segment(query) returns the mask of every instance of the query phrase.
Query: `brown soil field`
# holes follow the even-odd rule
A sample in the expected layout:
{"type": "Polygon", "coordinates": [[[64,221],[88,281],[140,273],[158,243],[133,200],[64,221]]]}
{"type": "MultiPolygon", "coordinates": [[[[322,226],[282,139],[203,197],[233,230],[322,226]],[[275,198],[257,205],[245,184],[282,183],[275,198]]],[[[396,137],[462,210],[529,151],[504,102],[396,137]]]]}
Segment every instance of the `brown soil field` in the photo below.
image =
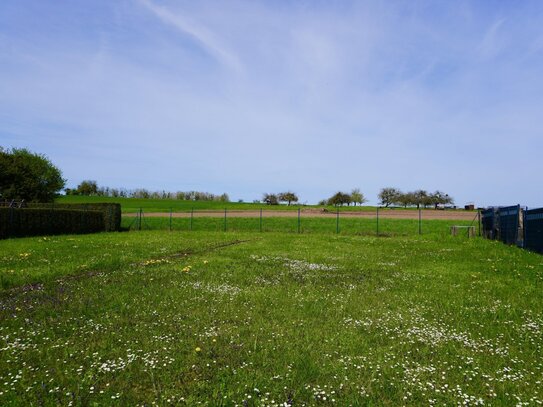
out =
{"type": "MultiPolygon", "coordinates": [[[[431,210],[426,209],[421,211],[421,218],[427,220],[462,220],[471,221],[477,218],[477,212],[469,211],[464,211],[431,210]]],[[[416,210],[379,210],[379,218],[388,219],[418,219],[420,213],[416,210]]],[[[333,218],[337,216],[336,212],[326,212],[316,209],[305,209],[300,212],[301,218],[333,218]]],[[[340,218],[376,218],[376,212],[370,211],[345,211],[340,213],[340,218]]],[[[240,218],[258,218],[260,215],[260,211],[227,210],[226,216],[231,218],[235,217],[240,218]]],[[[262,210],[262,216],[266,218],[275,217],[298,217],[298,212],[296,211],[262,210]]],[[[225,211],[207,210],[199,210],[193,212],[193,217],[224,217],[225,211]]],[[[149,213],[145,212],[144,217],[170,217],[170,212],[161,212],[149,213]]],[[[178,218],[186,218],[191,216],[191,212],[173,212],[171,217],[178,218]]],[[[122,214],[127,217],[133,217],[138,216],[138,213],[122,214]]]]}

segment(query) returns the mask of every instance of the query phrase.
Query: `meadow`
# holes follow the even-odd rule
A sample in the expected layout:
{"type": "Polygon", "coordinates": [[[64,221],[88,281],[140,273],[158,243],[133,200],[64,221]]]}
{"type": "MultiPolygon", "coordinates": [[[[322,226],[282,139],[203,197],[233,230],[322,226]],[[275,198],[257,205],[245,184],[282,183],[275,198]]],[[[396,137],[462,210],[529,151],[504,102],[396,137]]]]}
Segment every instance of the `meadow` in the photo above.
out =
{"type": "MultiPolygon", "coordinates": [[[[89,196],[71,196],[59,196],[56,200],[57,203],[71,203],[76,204],[109,202],[110,203],[120,203],[124,213],[130,213],[137,212],[141,209],[147,212],[169,212],[170,210],[177,211],[206,210],[259,210],[262,208],[266,210],[283,210],[296,211],[300,208],[326,209],[334,213],[338,208],[330,205],[325,206],[313,205],[301,205],[293,204],[289,206],[285,204],[277,205],[267,205],[260,203],[236,202],[194,201],[190,201],[171,199],[143,199],[133,198],[89,196]]],[[[340,211],[368,211],[375,212],[376,206],[353,206],[343,206],[339,208],[340,211]]],[[[417,210],[413,208],[394,208],[392,211],[417,210]]]]}
{"type": "Polygon", "coordinates": [[[195,217],[171,218],[167,216],[161,217],[147,217],[143,214],[141,222],[138,217],[126,215],[122,218],[122,228],[133,230],[211,231],[258,232],[309,233],[332,233],[375,236],[412,236],[420,233],[441,236],[449,235],[451,225],[468,226],[474,226],[477,232],[478,222],[461,220],[422,220],[419,227],[419,221],[415,219],[398,219],[380,218],[378,224],[375,218],[337,217],[333,215],[329,217],[301,217],[298,221],[296,217],[239,217],[195,217]]]}
{"type": "Polygon", "coordinates": [[[538,405],[543,401],[543,313],[542,309],[543,257],[492,241],[449,236],[441,232],[389,237],[326,233],[171,232],[151,231],[16,239],[0,241],[0,273],[2,288],[0,295],[0,405],[222,405],[226,406],[329,405],[538,405]]]}

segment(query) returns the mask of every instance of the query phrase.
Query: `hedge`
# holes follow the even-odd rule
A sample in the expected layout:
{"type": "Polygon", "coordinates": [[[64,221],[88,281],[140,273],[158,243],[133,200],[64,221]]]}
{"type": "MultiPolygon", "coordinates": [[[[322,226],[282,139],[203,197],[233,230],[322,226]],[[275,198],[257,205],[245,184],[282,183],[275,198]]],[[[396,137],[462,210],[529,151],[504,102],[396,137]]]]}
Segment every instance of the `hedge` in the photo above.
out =
{"type": "Polygon", "coordinates": [[[0,208],[0,238],[62,234],[72,234],[91,233],[105,231],[105,211],[93,210],[67,209],[25,208],[19,209],[13,208],[0,208]]]}
{"type": "Polygon", "coordinates": [[[121,225],[121,205],[117,203],[103,203],[81,204],[50,204],[30,203],[27,205],[31,208],[35,208],[60,209],[72,209],[86,211],[101,211],[104,215],[104,227],[102,230],[107,232],[114,231],[120,231],[121,225]]]}

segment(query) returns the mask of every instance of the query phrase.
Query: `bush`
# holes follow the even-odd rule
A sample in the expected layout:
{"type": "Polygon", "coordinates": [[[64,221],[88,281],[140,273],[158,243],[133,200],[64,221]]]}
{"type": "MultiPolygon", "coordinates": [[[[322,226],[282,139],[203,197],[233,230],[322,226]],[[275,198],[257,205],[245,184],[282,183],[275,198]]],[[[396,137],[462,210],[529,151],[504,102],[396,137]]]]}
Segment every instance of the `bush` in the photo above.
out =
{"type": "Polygon", "coordinates": [[[95,210],[90,210],[39,208],[0,208],[0,238],[61,234],[70,234],[91,233],[104,231],[105,223],[105,215],[103,211],[95,210]]]}

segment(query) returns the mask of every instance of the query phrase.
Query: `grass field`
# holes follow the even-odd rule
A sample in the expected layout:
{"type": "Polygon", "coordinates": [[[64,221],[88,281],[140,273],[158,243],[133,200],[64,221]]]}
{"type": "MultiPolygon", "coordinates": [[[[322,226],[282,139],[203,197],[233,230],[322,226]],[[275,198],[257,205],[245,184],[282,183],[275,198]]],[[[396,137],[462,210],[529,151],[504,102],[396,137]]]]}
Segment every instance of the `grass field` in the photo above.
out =
{"type": "MultiPolygon", "coordinates": [[[[413,236],[419,234],[419,222],[415,219],[379,219],[379,224],[376,223],[376,219],[366,218],[340,218],[338,222],[336,217],[325,218],[307,217],[301,218],[299,224],[297,218],[273,217],[263,218],[261,223],[260,218],[208,217],[182,218],[152,217],[142,218],[141,226],[138,218],[123,216],[122,221],[122,227],[134,230],[163,230],[184,231],[208,231],[267,232],[306,233],[333,233],[361,235],[400,236],[413,236]]],[[[423,235],[444,236],[450,234],[450,226],[455,225],[465,226],[472,225],[477,231],[477,223],[460,220],[422,220],[420,231],[423,235]]]]}
{"type": "Polygon", "coordinates": [[[542,403],[543,357],[543,257],[491,241],[453,237],[441,233],[388,237],[324,234],[217,232],[144,231],[140,232],[0,240],[0,275],[3,288],[0,295],[0,405],[249,405],[479,405],[536,405],[542,403]]]}
{"type": "MultiPolygon", "coordinates": [[[[296,211],[301,206],[297,205],[286,206],[286,204],[276,205],[265,205],[261,203],[251,203],[200,201],[188,201],[168,199],[147,199],[125,198],[97,197],[93,196],[61,196],[57,198],[56,202],[61,203],[75,203],[79,204],[86,203],[107,202],[120,203],[123,212],[127,213],[136,212],[141,209],[147,212],[169,212],[171,209],[175,211],[206,210],[224,210],[225,208],[229,210],[258,210],[262,208],[269,210],[289,210],[296,211]]],[[[376,211],[376,206],[346,206],[338,208],[342,211],[376,211]]],[[[303,208],[325,208],[333,212],[338,209],[332,206],[302,205],[303,208]]],[[[413,208],[404,209],[395,207],[394,211],[413,210],[413,208]]]]}

